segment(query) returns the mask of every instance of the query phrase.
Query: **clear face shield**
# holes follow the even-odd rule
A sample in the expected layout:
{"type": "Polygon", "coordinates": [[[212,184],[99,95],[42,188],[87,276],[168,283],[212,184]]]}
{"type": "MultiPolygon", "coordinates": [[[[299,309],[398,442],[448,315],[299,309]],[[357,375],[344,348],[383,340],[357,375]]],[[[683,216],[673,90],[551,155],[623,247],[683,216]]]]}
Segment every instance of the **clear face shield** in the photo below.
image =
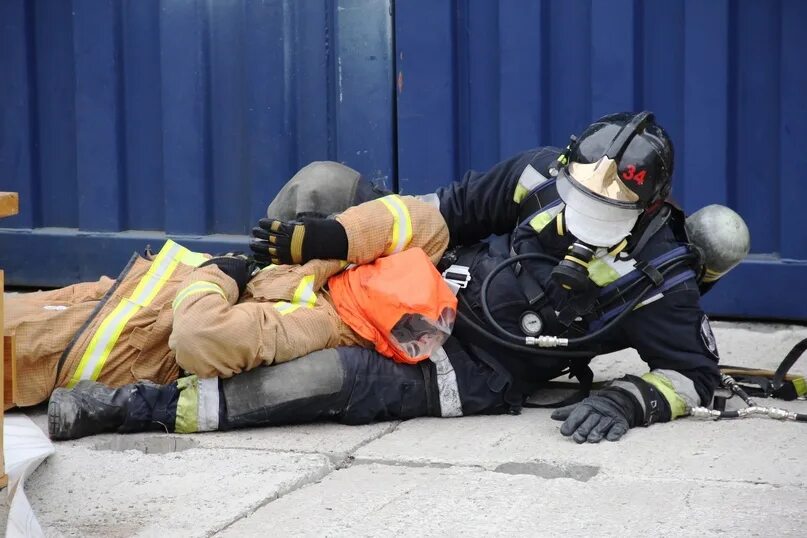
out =
{"type": "Polygon", "coordinates": [[[437,320],[432,320],[420,314],[406,314],[392,327],[390,341],[413,360],[428,357],[438,348],[444,344],[450,335],[455,321],[456,313],[454,309],[444,308],[437,320]]]}
{"type": "Polygon", "coordinates": [[[585,164],[573,162],[559,171],[557,178],[558,193],[565,204],[565,221],[570,232],[581,241],[595,247],[612,247],[629,235],[642,211],[638,195],[626,186],[619,176],[616,161],[604,156],[595,163],[585,164]]]}

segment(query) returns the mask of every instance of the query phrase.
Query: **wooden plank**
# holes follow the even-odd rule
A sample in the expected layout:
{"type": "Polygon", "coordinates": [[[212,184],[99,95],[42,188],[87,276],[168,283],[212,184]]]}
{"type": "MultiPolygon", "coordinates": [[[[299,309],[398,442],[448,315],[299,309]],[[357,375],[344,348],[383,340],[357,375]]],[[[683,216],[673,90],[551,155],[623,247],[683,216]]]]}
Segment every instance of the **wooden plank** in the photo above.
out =
{"type": "Polygon", "coordinates": [[[19,202],[18,193],[14,192],[0,192],[0,218],[18,214],[19,210],[19,202]]]}
{"type": "MultiPolygon", "coordinates": [[[[5,473],[4,460],[3,435],[4,411],[0,407],[0,488],[5,487],[7,483],[7,477],[5,473]]],[[[0,269],[0,339],[3,335],[4,321],[4,273],[0,269]]],[[[0,346],[0,363],[3,367],[0,368],[0,401],[4,401],[4,397],[3,393],[4,387],[4,379],[3,381],[5,367],[4,354],[4,346],[0,346]]]]}
{"type": "Polygon", "coordinates": [[[14,335],[3,335],[3,360],[4,372],[2,393],[3,395],[3,411],[15,407],[17,398],[17,380],[15,346],[15,340],[14,335]]]}

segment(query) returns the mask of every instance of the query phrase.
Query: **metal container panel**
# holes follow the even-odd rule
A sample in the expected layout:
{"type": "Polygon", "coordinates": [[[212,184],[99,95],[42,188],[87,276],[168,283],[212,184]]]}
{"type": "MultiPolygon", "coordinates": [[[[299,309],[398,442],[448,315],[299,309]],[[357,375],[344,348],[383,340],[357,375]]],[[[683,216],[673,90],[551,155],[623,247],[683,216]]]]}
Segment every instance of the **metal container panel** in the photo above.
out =
{"type": "Polygon", "coordinates": [[[806,46],[802,30],[807,24],[807,3],[799,0],[677,0],[655,1],[619,0],[566,0],[450,1],[411,0],[395,3],[396,70],[398,101],[398,179],[401,192],[420,193],[462,176],[467,169],[484,169],[517,152],[541,145],[561,146],[599,115],[624,110],[653,110],[677,146],[673,195],[689,213],[712,202],[728,205],[744,216],[752,235],[752,255],[703,298],[707,311],[719,315],[807,320],[807,218],[801,206],[807,198],[807,183],[802,176],[807,164],[807,91],[806,46]]]}
{"type": "Polygon", "coordinates": [[[10,285],[56,286],[120,271],[133,250],[160,243],[167,234],[190,246],[224,250],[246,250],[246,234],[282,185],[303,165],[316,160],[339,160],[392,187],[393,175],[394,97],[390,0],[215,0],[138,0],[2,0],[0,12],[0,189],[20,192],[20,215],[0,222],[0,264],[10,285]]]}

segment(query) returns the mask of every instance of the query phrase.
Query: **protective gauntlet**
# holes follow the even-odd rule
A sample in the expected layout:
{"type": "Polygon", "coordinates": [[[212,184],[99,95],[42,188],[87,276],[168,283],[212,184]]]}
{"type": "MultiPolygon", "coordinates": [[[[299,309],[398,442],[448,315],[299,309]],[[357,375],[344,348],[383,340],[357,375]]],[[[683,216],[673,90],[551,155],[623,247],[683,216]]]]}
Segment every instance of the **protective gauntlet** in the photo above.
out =
{"type": "Polygon", "coordinates": [[[670,421],[671,416],[670,407],[663,395],[652,385],[637,377],[629,375],[613,381],[606,387],[578,403],[555,410],[551,415],[552,419],[564,421],[560,429],[562,435],[572,438],[577,443],[598,443],[604,438],[610,441],[618,441],[630,428],[640,425],[646,426],[656,422],[670,421]]]}
{"type": "Polygon", "coordinates": [[[259,220],[258,225],[252,229],[252,238],[250,245],[256,261],[266,264],[302,264],[313,259],[346,259],[348,250],[348,241],[344,227],[335,219],[306,218],[301,221],[284,222],[279,220],[263,218],[259,220]]]}

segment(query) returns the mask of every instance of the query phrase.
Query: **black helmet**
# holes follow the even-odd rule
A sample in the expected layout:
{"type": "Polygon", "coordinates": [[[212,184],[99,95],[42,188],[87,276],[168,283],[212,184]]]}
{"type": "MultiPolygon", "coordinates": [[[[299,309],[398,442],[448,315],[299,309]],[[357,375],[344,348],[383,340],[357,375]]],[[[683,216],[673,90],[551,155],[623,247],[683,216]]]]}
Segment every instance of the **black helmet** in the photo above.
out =
{"type": "Polygon", "coordinates": [[[655,123],[654,116],[649,111],[636,114],[624,113],[608,115],[594,122],[578,138],[574,138],[550,171],[557,174],[557,190],[565,205],[564,213],[568,229],[581,241],[594,246],[607,246],[616,243],[628,235],[634,227],[640,214],[655,202],[666,197],[670,191],[673,160],[672,144],[663,129],[655,123]]]}
{"type": "Polygon", "coordinates": [[[595,163],[605,156],[616,161],[618,175],[626,187],[638,196],[634,207],[644,209],[656,201],[667,197],[670,191],[673,168],[673,145],[664,129],[656,123],[653,113],[645,111],[638,113],[618,113],[605,116],[592,123],[572,146],[568,159],[569,164],[574,163],[586,164],[595,163]]]}

